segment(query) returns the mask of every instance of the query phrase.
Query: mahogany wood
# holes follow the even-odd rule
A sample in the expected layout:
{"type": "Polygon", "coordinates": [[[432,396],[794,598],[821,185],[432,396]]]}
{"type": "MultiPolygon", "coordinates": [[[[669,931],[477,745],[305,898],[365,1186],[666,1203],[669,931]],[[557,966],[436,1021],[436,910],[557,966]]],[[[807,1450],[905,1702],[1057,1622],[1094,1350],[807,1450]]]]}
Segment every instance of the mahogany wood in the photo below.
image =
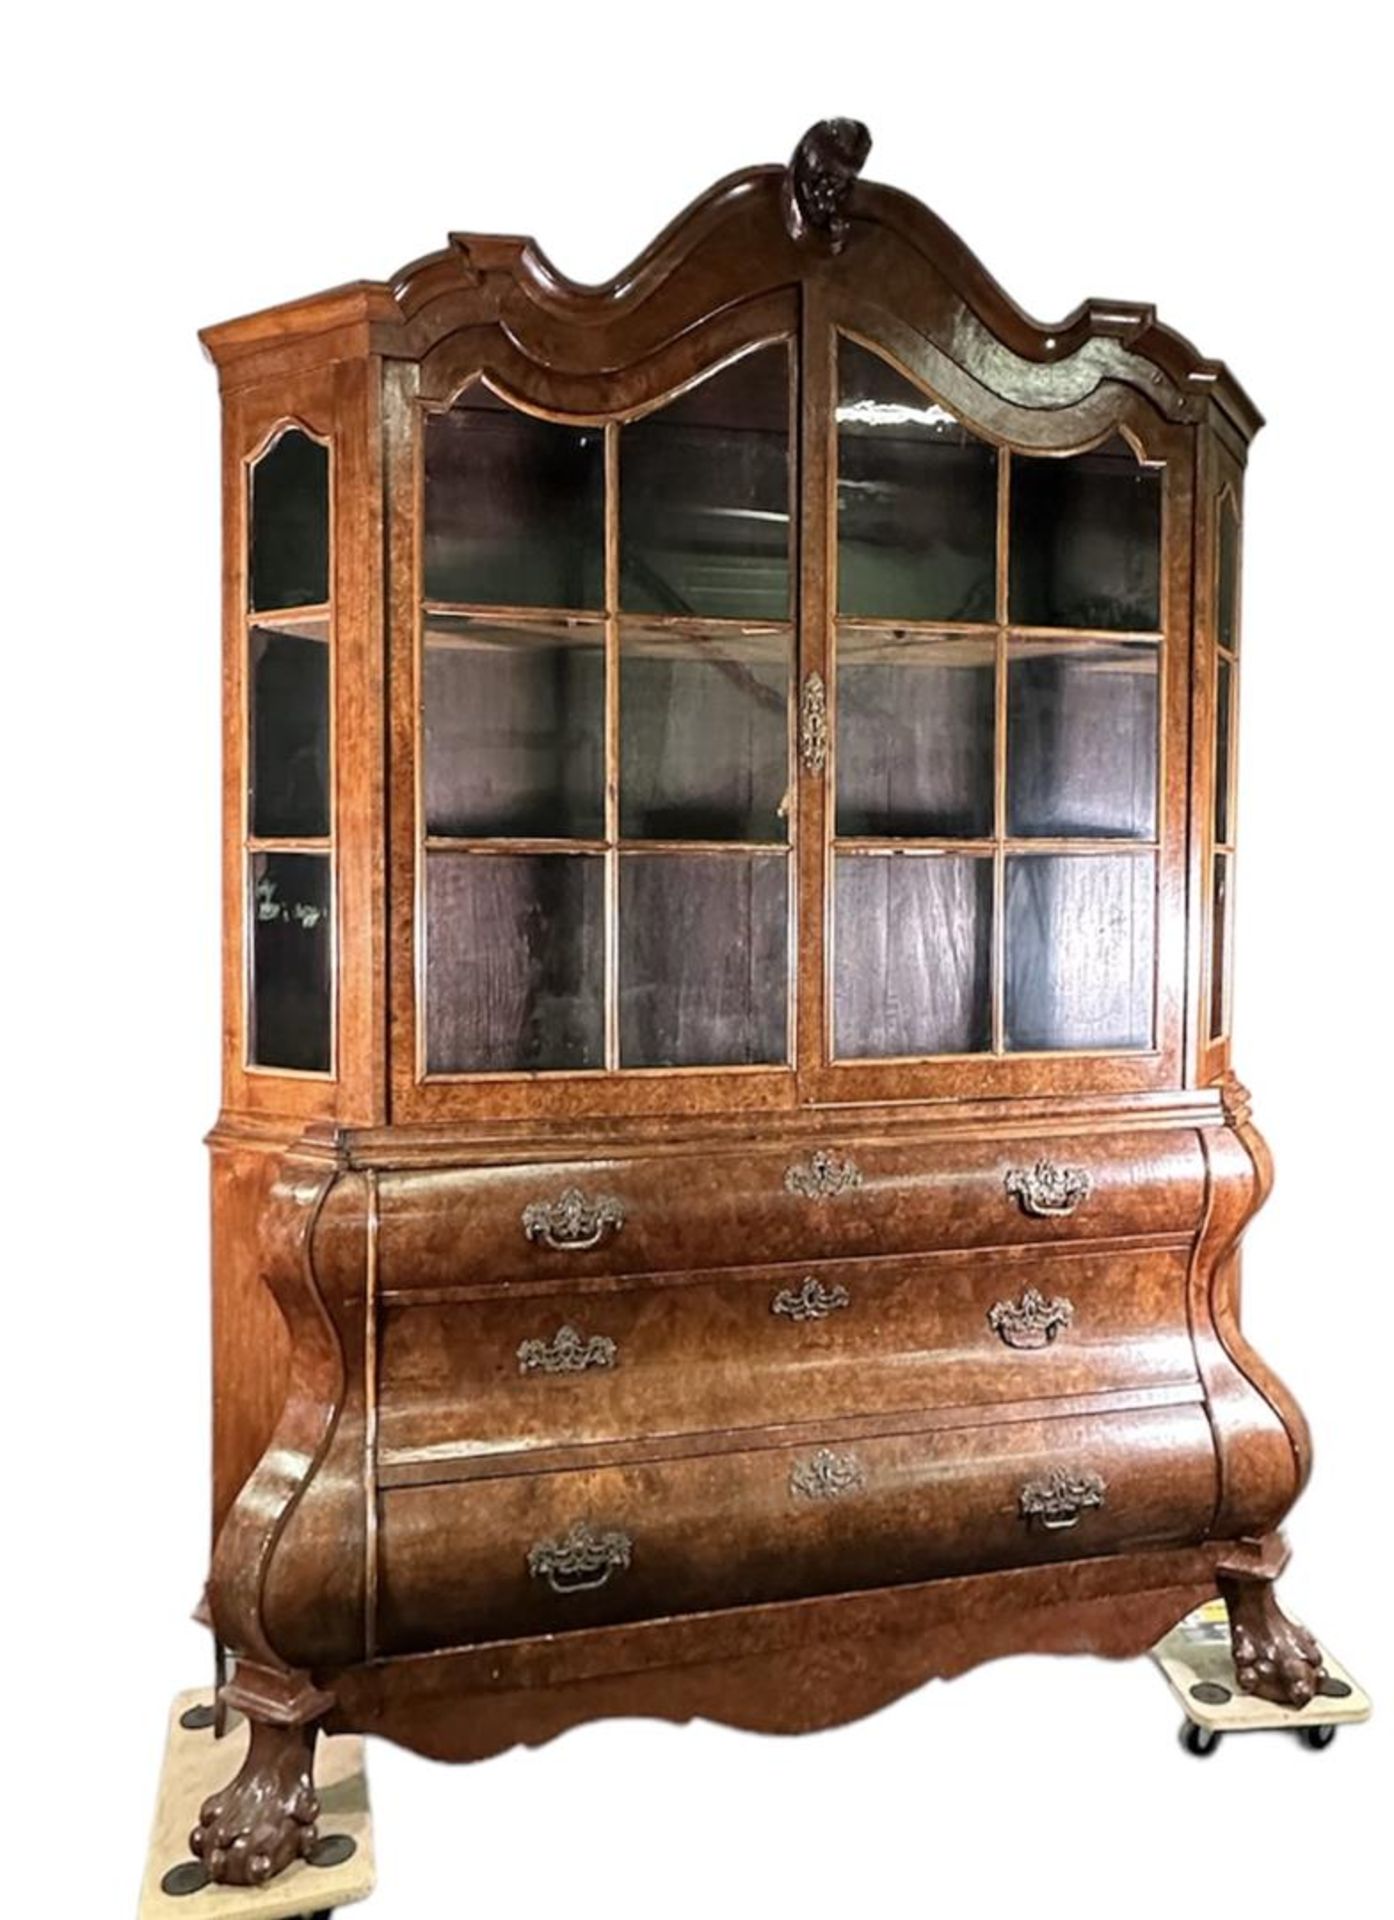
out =
{"type": "MultiPolygon", "coordinates": [[[[1262,421],[1234,377],[1136,304],[1090,301],[1052,328],[1029,319],[931,212],[860,177],[866,131],[847,121],[811,130],[790,168],[760,167],[719,182],[611,284],[574,286],[527,240],[467,235],[399,272],[206,330],[224,396],[224,1105],[214,1132],[215,1544],[206,1615],[240,1664],[224,1695],[254,1722],[247,1766],[205,1812],[194,1844],[216,1879],[264,1880],[310,1844],[314,1729],[374,1731],[439,1758],[475,1759],[602,1714],[645,1713],[793,1732],[835,1724],[988,1657],[1027,1650],[1139,1653],[1202,1598],[1223,1592],[1252,1690],[1300,1704],[1319,1678],[1314,1652],[1271,1597],[1283,1555],[1276,1530],[1307,1480],[1311,1444],[1299,1409],[1239,1330],[1239,1242],[1272,1181],[1211,983],[1215,765],[1220,497],[1240,502],[1246,446],[1262,421]],[[426,1072],[422,700],[423,419],[476,380],[541,418],[600,427],[612,493],[624,427],[724,360],[771,340],[791,343],[796,610],[790,707],[791,1048],[787,1064],[621,1072],[615,950],[621,867],[616,674],[606,676],[604,817],[588,845],[604,869],[605,1057],[588,1072],[426,1072]],[[832,1056],[838,331],[864,343],[994,448],[1058,458],[1117,435],[1162,473],[1157,804],[1155,1044],[1128,1051],[1009,1052],[1002,1010],[1002,904],[1010,858],[1002,727],[1008,699],[1010,460],[999,460],[994,617],[920,628],[976,635],[994,674],[993,818],[978,835],[996,909],[990,1050],[947,1057],[838,1061],[832,1056]],[[333,1071],[298,1075],[251,1063],[248,1014],[247,471],[287,426],[330,447],[330,605],[316,610],[332,649],[333,1071]]],[[[618,530],[608,513],[594,630],[612,668],[624,643],[618,530]]],[[[675,612],[642,617],[677,642],[695,623],[675,612]]],[[[544,835],[506,850],[567,856],[544,835]]],[[[963,850],[928,837],[907,858],[963,850]]],[[[1082,647],[1086,628],[1035,636],[1082,647]]]]}

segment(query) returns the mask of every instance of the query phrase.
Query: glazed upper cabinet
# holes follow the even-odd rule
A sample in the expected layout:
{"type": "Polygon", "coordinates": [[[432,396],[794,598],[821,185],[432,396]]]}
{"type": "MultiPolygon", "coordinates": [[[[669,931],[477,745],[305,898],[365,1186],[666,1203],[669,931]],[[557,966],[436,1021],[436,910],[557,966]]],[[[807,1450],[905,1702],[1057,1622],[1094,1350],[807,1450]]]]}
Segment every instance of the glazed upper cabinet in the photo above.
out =
{"type": "Polygon", "coordinates": [[[1240,489],[1244,437],[1257,420],[1234,384],[1139,309],[1085,309],[1053,335],[1028,323],[926,214],[915,229],[885,190],[858,185],[842,240],[773,228],[768,200],[687,223],[682,260],[654,248],[618,286],[603,325],[527,243],[462,241],[383,288],[346,289],[268,357],[249,322],[208,336],[223,368],[228,432],[230,868],[229,1105],[364,1121],[786,1107],[800,1102],[1148,1090],[1211,1078],[1227,1064],[1240,489]]]}

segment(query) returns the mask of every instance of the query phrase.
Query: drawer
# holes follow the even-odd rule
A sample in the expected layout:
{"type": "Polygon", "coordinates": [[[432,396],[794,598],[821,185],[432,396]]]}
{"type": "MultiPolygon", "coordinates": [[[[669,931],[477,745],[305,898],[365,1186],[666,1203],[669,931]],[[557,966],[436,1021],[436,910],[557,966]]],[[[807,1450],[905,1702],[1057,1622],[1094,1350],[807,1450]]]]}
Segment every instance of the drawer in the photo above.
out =
{"type": "Polygon", "coordinates": [[[477,1457],[683,1432],[767,1427],[850,1415],[1025,1400],[1194,1381],[1197,1375],[1186,1315],[1187,1254],[1179,1249],[1082,1250],[1038,1255],[967,1254],[774,1268],[666,1279],[624,1279],[561,1291],[484,1290],[471,1301],[390,1306],[380,1336],[379,1461],[387,1469],[441,1456],[477,1457]]]}
{"type": "Polygon", "coordinates": [[[388,1295],[467,1285],[629,1273],[661,1273],[930,1251],[943,1247],[1054,1245],[1096,1238],[1190,1234],[1200,1224],[1205,1165],[1193,1130],[1136,1131],[1062,1139],[877,1141],[710,1148],[640,1157],[391,1172],[380,1180],[379,1274],[388,1295]]]}
{"type": "Polygon", "coordinates": [[[1200,1406],[1160,1410],[1047,1420],[715,1455],[631,1466],[396,1489],[379,1495],[378,1624],[382,1653],[413,1651],[918,1581],[932,1577],[1199,1540],[1215,1504],[1216,1474],[1209,1425],[1200,1406]]]}

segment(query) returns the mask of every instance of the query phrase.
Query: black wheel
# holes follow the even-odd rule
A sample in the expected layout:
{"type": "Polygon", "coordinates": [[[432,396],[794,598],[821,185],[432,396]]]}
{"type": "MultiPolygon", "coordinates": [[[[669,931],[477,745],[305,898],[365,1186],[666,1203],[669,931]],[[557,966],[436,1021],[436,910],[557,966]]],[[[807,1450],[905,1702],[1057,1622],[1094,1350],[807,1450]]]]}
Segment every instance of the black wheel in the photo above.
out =
{"type": "Polygon", "coordinates": [[[1320,1751],[1330,1746],[1336,1737],[1337,1728],[1329,1724],[1316,1724],[1298,1729],[1298,1737],[1303,1745],[1313,1751],[1320,1751]]]}
{"type": "Polygon", "coordinates": [[[1209,1757],[1217,1750],[1223,1735],[1215,1728],[1208,1728],[1188,1720],[1183,1725],[1180,1732],[1181,1743],[1187,1752],[1196,1757],[1209,1757]]]}

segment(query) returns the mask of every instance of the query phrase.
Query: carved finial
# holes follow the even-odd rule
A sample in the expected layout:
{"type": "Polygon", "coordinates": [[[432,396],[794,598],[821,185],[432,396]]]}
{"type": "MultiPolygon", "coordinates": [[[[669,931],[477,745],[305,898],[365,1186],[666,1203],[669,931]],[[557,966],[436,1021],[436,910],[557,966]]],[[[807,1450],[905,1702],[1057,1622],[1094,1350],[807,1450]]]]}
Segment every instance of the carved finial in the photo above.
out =
{"type": "Polygon", "coordinates": [[[849,228],[844,209],[854,183],[868,157],[872,143],[868,128],[859,121],[839,117],[814,124],[800,140],[786,171],[782,196],[785,220],[789,233],[798,242],[816,235],[822,236],[835,254],[844,245],[849,228]]]}

